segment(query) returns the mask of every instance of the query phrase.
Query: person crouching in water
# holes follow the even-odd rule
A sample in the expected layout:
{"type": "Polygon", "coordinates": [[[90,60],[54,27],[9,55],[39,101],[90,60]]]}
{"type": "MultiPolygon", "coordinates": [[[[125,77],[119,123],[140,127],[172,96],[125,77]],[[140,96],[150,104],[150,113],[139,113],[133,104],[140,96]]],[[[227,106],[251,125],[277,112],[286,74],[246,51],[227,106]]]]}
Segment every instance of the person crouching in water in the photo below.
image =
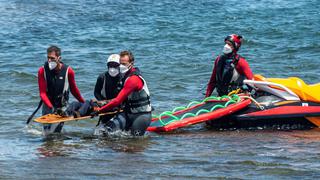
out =
{"type": "Polygon", "coordinates": [[[227,95],[232,91],[242,87],[244,79],[253,79],[253,74],[246,59],[238,54],[236,53],[238,52],[242,42],[242,36],[234,34],[227,36],[224,41],[225,45],[223,49],[223,54],[217,57],[214,63],[214,66],[212,74],[207,87],[206,93],[206,97],[211,96],[212,92],[216,87],[219,96],[227,95]]]}
{"type": "Polygon", "coordinates": [[[120,54],[120,71],[124,85],[122,89],[119,93],[116,98],[115,98],[105,105],[97,110],[93,115],[109,111],[123,103],[124,107],[123,111],[104,125],[104,128],[98,128],[98,133],[96,130],[95,134],[99,134],[117,131],[118,130],[126,131],[130,131],[133,136],[141,136],[145,134],[145,132],[151,121],[151,111],[150,94],[145,80],[138,69],[134,67],[134,57],[132,53],[128,51],[122,51],[120,54]]]}
{"type": "MultiPolygon", "coordinates": [[[[58,110],[57,114],[66,117],[72,117],[77,118],[90,115],[94,110],[96,108],[100,107],[104,105],[112,99],[116,97],[122,87],[122,82],[120,76],[119,70],[120,62],[120,56],[117,54],[113,54],[108,57],[107,63],[107,67],[108,71],[99,75],[95,86],[94,93],[96,99],[86,100],[84,103],[80,102],[73,102],[69,104],[65,111],[58,110]]],[[[100,117],[97,127],[100,123],[100,121],[105,124],[108,121],[116,114],[111,114],[109,115],[105,115],[100,117]]]]}
{"type": "MultiPolygon", "coordinates": [[[[94,91],[94,95],[97,100],[98,100],[97,104],[100,106],[106,105],[105,104],[116,97],[122,88],[122,82],[120,76],[120,55],[118,54],[113,54],[108,57],[107,62],[107,72],[105,72],[99,75],[97,79],[94,91]]],[[[101,116],[100,117],[99,121],[97,125],[97,127],[100,123],[105,124],[113,117],[114,117],[114,114],[109,115],[101,116]]]]}
{"type": "MultiPolygon", "coordinates": [[[[38,73],[38,83],[39,87],[40,97],[44,104],[42,106],[42,115],[54,113],[58,110],[67,106],[69,98],[69,91],[70,89],[72,94],[79,102],[84,103],[85,101],[80,92],[76,84],[75,79],[75,74],[72,68],[61,61],[61,51],[59,47],[55,46],[50,46],[47,50],[47,60],[43,66],[39,68],[38,73]]],[[[44,135],[56,132],[61,132],[64,123],[57,123],[55,124],[45,124],[43,127],[43,131],[44,135]]]]}

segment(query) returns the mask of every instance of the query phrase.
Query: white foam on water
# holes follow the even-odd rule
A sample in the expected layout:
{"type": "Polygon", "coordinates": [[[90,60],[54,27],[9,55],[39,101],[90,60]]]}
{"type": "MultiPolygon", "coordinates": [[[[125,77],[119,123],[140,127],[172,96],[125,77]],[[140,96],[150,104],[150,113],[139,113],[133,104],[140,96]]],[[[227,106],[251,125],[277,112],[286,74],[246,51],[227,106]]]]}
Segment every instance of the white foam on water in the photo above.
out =
{"type": "Polygon", "coordinates": [[[134,136],[129,132],[131,131],[127,131],[117,130],[112,132],[107,130],[103,125],[98,125],[94,130],[93,135],[96,136],[101,137],[105,137],[113,139],[123,139],[140,138],[144,138],[149,136],[149,134],[147,131],[144,136],[134,136]]]}
{"type": "Polygon", "coordinates": [[[32,125],[27,125],[23,128],[22,129],[23,132],[39,136],[39,135],[43,135],[43,134],[42,130],[37,129],[37,127],[32,125]]]}

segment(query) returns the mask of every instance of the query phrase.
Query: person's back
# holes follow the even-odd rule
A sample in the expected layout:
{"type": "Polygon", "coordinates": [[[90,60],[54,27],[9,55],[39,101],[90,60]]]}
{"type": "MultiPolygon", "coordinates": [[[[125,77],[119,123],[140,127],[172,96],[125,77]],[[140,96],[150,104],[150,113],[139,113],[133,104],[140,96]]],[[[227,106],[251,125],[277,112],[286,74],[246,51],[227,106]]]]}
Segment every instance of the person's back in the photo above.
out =
{"type": "Polygon", "coordinates": [[[226,95],[233,90],[240,88],[243,84],[243,79],[252,79],[253,75],[248,63],[245,58],[237,54],[242,42],[242,36],[237,35],[233,34],[225,37],[225,45],[223,49],[223,54],[217,57],[214,63],[213,71],[210,79],[208,85],[206,93],[206,97],[210,96],[216,87],[219,96],[226,95]]]}

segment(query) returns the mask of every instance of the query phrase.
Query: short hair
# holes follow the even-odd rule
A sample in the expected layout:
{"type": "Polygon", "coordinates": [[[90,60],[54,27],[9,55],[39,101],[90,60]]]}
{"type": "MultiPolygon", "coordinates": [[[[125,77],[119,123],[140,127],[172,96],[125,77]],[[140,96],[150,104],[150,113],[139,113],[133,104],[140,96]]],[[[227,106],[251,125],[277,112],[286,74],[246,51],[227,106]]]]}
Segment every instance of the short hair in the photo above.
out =
{"type": "Polygon", "coordinates": [[[61,49],[58,47],[53,45],[51,46],[47,49],[47,52],[48,54],[52,52],[56,52],[54,53],[58,56],[62,55],[61,54],[61,49]]]}
{"type": "Polygon", "coordinates": [[[129,62],[133,62],[134,61],[134,57],[132,53],[130,51],[126,50],[121,52],[120,53],[120,57],[123,57],[127,55],[129,58],[129,62]]]}

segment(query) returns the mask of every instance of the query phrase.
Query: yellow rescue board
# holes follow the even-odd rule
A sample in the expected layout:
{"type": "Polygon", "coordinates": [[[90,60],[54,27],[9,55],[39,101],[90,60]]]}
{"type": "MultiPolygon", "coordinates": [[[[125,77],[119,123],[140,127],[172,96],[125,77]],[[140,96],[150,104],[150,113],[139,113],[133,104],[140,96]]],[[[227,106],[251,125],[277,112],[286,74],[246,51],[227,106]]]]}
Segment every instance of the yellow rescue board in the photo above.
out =
{"type": "Polygon", "coordinates": [[[311,122],[318,127],[320,127],[320,117],[306,117],[306,119],[307,119],[311,122]]]}
{"type": "MultiPolygon", "coordinates": [[[[85,116],[77,118],[75,118],[72,116],[70,116],[64,117],[57,114],[49,114],[42,116],[38,118],[34,119],[34,121],[39,123],[46,124],[50,124],[64,122],[72,121],[83,120],[91,118],[91,116],[85,116]]],[[[114,115],[119,112],[123,112],[121,111],[115,111],[113,112],[102,113],[98,115],[100,116],[106,115],[110,115],[114,114],[114,115]]]]}

